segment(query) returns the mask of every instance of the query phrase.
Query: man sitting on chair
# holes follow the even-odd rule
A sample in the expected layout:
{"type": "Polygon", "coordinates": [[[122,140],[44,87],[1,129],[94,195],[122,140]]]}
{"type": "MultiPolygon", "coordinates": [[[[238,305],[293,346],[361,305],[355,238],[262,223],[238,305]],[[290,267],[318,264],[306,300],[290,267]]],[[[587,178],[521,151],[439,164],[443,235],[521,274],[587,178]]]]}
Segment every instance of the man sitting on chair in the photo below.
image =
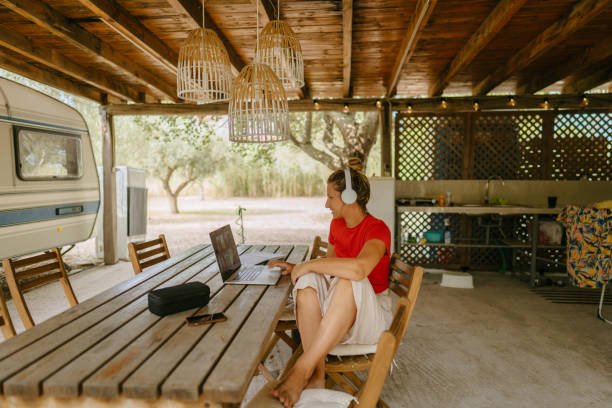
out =
{"type": "Polygon", "coordinates": [[[301,336],[304,353],[297,361],[285,379],[272,393],[285,407],[290,408],[297,402],[304,388],[325,388],[325,357],[338,343],[349,344],[376,344],[382,332],[388,328],[392,318],[392,302],[389,292],[388,272],[390,256],[390,231],[384,222],[367,213],[366,205],[370,195],[369,181],[361,171],[362,165],[360,159],[350,159],[350,169],[334,171],[328,178],[326,207],[332,211],[333,218],[330,227],[328,252],[326,257],[312,260],[295,265],[281,261],[271,261],[270,265],[284,267],[283,274],[291,274],[298,327],[301,336]],[[331,284],[327,282],[324,275],[332,276],[331,284]]]}

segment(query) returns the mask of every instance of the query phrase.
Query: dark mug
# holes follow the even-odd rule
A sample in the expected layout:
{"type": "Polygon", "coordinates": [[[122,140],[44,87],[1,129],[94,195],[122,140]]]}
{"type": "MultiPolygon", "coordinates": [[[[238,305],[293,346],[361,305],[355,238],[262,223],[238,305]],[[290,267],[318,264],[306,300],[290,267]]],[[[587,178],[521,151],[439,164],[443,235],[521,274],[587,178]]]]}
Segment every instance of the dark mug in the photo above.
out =
{"type": "Polygon", "coordinates": [[[548,208],[555,208],[557,203],[557,197],[555,196],[550,196],[547,198],[548,202],[548,208]]]}

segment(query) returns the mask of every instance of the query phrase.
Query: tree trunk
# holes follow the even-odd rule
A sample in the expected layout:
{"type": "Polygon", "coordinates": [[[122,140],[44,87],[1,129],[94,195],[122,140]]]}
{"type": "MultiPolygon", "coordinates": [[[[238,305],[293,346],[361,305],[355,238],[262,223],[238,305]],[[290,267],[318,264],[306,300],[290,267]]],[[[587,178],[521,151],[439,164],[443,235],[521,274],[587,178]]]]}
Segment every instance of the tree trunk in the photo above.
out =
{"type": "Polygon", "coordinates": [[[179,213],[177,200],[179,196],[168,193],[168,198],[170,206],[171,212],[173,214],[177,214],[179,213]]]}

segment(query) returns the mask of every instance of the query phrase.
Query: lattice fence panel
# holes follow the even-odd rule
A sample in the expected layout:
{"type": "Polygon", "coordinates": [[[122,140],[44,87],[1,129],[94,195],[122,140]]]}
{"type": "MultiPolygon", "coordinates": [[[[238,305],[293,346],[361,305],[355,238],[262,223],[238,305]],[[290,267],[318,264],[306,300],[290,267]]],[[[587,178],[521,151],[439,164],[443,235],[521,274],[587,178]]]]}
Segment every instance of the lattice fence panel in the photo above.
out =
{"type": "Polygon", "coordinates": [[[397,153],[396,173],[399,180],[438,180],[461,179],[463,175],[463,166],[465,117],[461,115],[431,115],[427,116],[411,115],[400,115],[397,121],[397,141],[396,145],[397,153]]]}
{"type": "MultiPolygon", "coordinates": [[[[412,237],[419,238],[426,230],[444,230],[444,218],[450,218],[450,229],[452,237],[458,237],[462,235],[460,217],[461,216],[452,214],[436,214],[417,212],[411,212],[409,213],[400,213],[399,221],[400,223],[399,233],[402,238],[405,232],[412,237]]],[[[399,252],[402,259],[406,262],[416,265],[434,265],[459,264],[459,253],[455,247],[420,245],[402,243],[399,252]]]]}
{"type": "Polygon", "coordinates": [[[492,113],[483,113],[476,116],[474,122],[474,152],[473,179],[486,179],[492,175],[498,175],[506,179],[537,179],[541,177],[542,148],[542,134],[543,118],[538,114],[519,114],[513,115],[502,113],[498,114],[492,113]]]}
{"type": "Polygon", "coordinates": [[[612,180],[612,113],[606,112],[575,113],[561,113],[556,116],[554,122],[554,131],[552,147],[552,178],[558,180],[575,180],[582,179],[608,181],[612,180]]]}

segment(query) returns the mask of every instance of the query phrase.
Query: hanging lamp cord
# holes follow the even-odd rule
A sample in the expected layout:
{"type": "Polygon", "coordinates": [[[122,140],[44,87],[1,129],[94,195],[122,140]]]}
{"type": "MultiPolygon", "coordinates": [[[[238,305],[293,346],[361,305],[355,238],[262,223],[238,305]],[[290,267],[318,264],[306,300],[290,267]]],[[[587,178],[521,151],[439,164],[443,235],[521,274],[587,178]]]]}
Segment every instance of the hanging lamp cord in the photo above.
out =
{"type": "Polygon", "coordinates": [[[256,43],[255,62],[258,63],[259,61],[259,1],[256,1],[256,43]]]}
{"type": "Polygon", "coordinates": [[[204,30],[205,26],[205,0],[202,0],[202,18],[203,18],[202,23],[202,27],[204,30]]]}

